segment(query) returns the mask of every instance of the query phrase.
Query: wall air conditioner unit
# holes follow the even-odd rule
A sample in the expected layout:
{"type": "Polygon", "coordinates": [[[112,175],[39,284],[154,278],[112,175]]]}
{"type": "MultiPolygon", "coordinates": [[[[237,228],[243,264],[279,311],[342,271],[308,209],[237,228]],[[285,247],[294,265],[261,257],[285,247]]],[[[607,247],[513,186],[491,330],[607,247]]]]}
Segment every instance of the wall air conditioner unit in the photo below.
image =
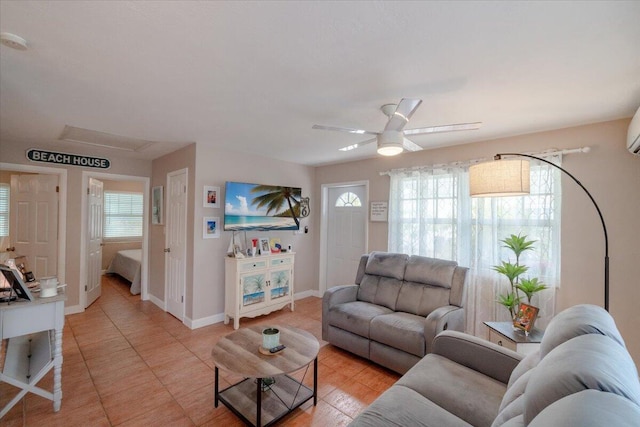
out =
{"type": "Polygon", "coordinates": [[[640,156],[640,106],[634,116],[628,128],[627,143],[628,150],[635,155],[640,156]]]}

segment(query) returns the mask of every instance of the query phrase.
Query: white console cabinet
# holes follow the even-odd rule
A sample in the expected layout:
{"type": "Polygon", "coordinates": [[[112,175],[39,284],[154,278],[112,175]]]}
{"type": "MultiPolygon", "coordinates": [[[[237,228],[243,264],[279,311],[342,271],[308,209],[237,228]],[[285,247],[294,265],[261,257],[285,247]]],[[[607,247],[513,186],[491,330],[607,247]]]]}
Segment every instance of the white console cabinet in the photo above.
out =
{"type": "Polygon", "coordinates": [[[282,308],[289,304],[292,311],[294,310],[294,259],[295,253],[289,252],[242,258],[225,257],[225,324],[229,323],[231,317],[234,321],[234,329],[238,329],[240,317],[253,317],[269,313],[282,308]]]}

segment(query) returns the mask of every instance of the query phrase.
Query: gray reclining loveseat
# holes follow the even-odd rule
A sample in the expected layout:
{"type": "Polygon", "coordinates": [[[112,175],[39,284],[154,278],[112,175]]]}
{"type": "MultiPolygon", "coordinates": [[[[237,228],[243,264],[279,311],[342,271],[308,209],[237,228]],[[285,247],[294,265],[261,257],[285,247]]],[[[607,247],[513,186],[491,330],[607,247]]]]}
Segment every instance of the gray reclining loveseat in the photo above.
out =
{"type": "Polygon", "coordinates": [[[457,265],[456,261],[451,261],[396,253],[372,252],[361,257],[354,284],[334,287],[326,291],[323,297],[322,338],[335,345],[400,373],[404,373],[429,352],[433,338],[444,329],[463,331],[465,319],[463,305],[467,273],[468,269],[457,265]]]}
{"type": "Polygon", "coordinates": [[[592,305],[578,305],[565,310],[553,318],[545,332],[539,350],[525,357],[510,350],[477,337],[457,332],[445,331],[438,335],[433,342],[433,352],[426,356],[378,398],[353,421],[352,427],[422,426],[429,427],[475,426],[480,427],[548,427],[552,426],[573,427],[640,427],[640,383],[637,369],[611,316],[602,308],[592,305]]]}

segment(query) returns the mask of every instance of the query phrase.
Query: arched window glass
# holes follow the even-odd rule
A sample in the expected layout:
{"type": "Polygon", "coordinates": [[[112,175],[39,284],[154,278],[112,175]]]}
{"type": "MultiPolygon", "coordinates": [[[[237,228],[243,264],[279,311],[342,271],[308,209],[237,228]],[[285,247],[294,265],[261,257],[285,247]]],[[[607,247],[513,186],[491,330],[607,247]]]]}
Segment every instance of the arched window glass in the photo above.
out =
{"type": "Polygon", "coordinates": [[[336,202],[335,207],[361,207],[361,201],[359,197],[355,194],[351,192],[345,192],[339,196],[336,202]]]}

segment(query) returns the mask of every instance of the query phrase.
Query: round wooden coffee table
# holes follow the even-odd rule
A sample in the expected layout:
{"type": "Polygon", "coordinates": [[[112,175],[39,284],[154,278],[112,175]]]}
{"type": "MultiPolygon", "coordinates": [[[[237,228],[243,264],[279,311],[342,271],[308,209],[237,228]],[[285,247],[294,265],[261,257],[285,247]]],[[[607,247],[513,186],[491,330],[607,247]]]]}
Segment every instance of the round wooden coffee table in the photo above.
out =
{"type": "Polygon", "coordinates": [[[309,332],[285,325],[257,325],[246,328],[242,328],[220,339],[211,352],[215,367],[215,408],[221,402],[246,423],[257,426],[268,426],[275,423],[301,405],[313,397],[314,407],[317,403],[317,357],[319,349],[318,340],[309,332]],[[287,347],[273,356],[259,352],[262,342],[262,330],[268,327],[280,329],[280,343],[287,347]],[[219,369],[244,377],[243,380],[219,392],[219,369]],[[303,369],[308,370],[310,363],[314,362],[312,390],[288,374],[303,369]]]}

